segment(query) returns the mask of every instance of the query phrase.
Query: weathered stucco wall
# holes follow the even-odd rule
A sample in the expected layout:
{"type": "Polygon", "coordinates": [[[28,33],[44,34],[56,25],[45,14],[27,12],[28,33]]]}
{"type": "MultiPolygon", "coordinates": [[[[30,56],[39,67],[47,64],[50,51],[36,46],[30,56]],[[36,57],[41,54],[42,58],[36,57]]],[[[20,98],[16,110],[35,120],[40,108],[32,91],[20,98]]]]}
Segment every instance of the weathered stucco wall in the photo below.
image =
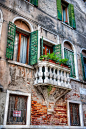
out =
{"type": "MultiPolygon", "coordinates": [[[[86,96],[84,95],[80,95],[80,92],[79,87],[86,88],[86,84],[82,82],[78,81],[71,81],[72,89],[67,95],[60,98],[56,103],[52,93],[56,90],[54,87],[50,95],[49,96],[47,90],[46,86],[43,90],[43,92],[45,96],[40,92],[39,88],[33,86],[34,74],[34,69],[32,68],[28,68],[28,67],[16,64],[10,63],[5,59],[6,52],[7,38],[7,29],[9,21],[11,21],[15,18],[18,17],[22,17],[29,21],[31,23],[34,30],[38,29],[38,25],[39,25],[55,33],[55,35],[50,33],[46,30],[46,32],[44,29],[40,30],[40,36],[44,36],[43,37],[52,41],[56,43],[58,39],[57,39],[56,35],[60,36],[59,37],[59,41],[58,42],[62,44],[64,40],[68,40],[75,46],[77,58],[78,65],[79,79],[83,80],[82,76],[82,72],[81,59],[80,54],[81,48],[86,48],[86,15],[85,11],[84,2],[80,0],[65,0],[68,2],[74,4],[75,13],[76,25],[76,30],[67,25],[62,23],[61,21],[57,20],[57,14],[56,1],[54,0],[39,0],[39,4],[37,8],[30,4],[21,0],[0,0],[0,7],[3,13],[3,18],[4,20],[2,26],[2,30],[0,44],[0,54],[1,58],[0,63],[0,84],[2,84],[4,88],[5,92],[5,93],[0,93],[0,119],[0,124],[3,124],[3,120],[5,103],[6,92],[7,89],[12,90],[18,90],[22,92],[32,93],[30,94],[32,95],[31,102],[31,106],[32,104],[31,111],[31,124],[34,125],[68,125],[67,116],[67,100],[70,100],[81,101],[83,106],[84,120],[84,125],[86,125],[86,115],[85,117],[86,111],[86,96]]],[[[57,91],[57,95],[59,95],[58,93],[57,91]]]]}

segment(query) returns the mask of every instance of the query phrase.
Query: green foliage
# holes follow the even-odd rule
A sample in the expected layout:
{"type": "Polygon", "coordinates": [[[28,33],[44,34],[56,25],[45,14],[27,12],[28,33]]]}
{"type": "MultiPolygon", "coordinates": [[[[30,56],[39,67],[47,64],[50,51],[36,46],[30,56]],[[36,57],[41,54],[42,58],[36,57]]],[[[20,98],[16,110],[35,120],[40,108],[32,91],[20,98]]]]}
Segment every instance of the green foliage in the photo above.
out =
{"type": "Polygon", "coordinates": [[[39,59],[39,60],[43,60],[44,58],[42,54],[39,59]]]}
{"type": "Polygon", "coordinates": [[[65,59],[60,59],[59,62],[61,64],[66,64],[68,60],[69,59],[63,58],[65,59]]]}
{"type": "Polygon", "coordinates": [[[51,91],[53,87],[50,85],[47,87],[48,95],[49,96],[50,95],[50,91],[51,91]]]}
{"type": "Polygon", "coordinates": [[[50,54],[48,52],[47,55],[41,55],[39,59],[40,60],[49,60],[49,59],[54,61],[55,62],[60,64],[64,64],[67,65],[67,63],[68,59],[66,58],[62,59],[58,57],[57,56],[54,52],[50,54]]]}

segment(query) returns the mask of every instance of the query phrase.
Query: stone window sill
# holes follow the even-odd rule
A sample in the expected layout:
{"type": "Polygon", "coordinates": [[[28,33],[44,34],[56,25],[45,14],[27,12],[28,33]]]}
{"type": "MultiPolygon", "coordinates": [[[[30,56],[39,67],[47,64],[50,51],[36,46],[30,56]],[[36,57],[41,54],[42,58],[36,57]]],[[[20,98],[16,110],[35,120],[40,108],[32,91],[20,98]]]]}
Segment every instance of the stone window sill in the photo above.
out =
{"type": "Polygon", "coordinates": [[[29,65],[18,62],[14,61],[8,60],[8,63],[17,65],[28,68],[33,69],[34,69],[34,67],[29,65]]]}
{"type": "Polygon", "coordinates": [[[25,2],[33,6],[34,8],[34,5],[29,2],[25,0],[24,0],[25,2]]]}
{"type": "Polygon", "coordinates": [[[63,22],[62,23],[62,24],[72,29],[74,29],[72,27],[67,24],[63,22]]]}

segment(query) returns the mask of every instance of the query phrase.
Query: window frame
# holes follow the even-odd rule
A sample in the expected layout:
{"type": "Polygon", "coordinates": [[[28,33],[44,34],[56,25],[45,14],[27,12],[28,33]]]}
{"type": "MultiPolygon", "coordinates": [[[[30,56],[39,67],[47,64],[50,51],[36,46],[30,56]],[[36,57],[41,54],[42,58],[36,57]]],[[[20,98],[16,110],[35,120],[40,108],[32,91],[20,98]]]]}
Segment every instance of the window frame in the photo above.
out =
{"type": "MultiPolygon", "coordinates": [[[[18,30],[16,30],[16,33],[20,34],[19,35],[18,39],[19,37],[18,42],[18,49],[17,53],[18,51],[17,56],[17,60],[14,59],[15,52],[14,51],[13,59],[13,60],[21,63],[20,60],[20,55],[21,41],[21,35],[25,36],[26,38],[27,36],[27,46],[26,59],[26,63],[24,64],[28,64],[29,62],[29,49],[30,45],[29,47],[30,43],[30,32],[25,31],[25,30],[23,31],[21,28],[18,30]],[[24,35],[24,31],[26,32],[28,34],[25,34],[24,35]],[[21,31],[21,32],[20,33],[20,31],[21,31]]],[[[15,51],[15,41],[14,43],[14,49],[15,51]]],[[[17,26],[16,29],[18,28],[17,26]]]]}
{"type": "Polygon", "coordinates": [[[79,110],[80,122],[80,126],[73,126],[71,127],[75,128],[73,127],[77,128],[75,127],[80,128],[78,127],[83,126],[83,118],[82,105],[81,101],[79,101],[67,100],[67,114],[68,122],[68,126],[71,126],[70,124],[70,108],[69,104],[72,103],[80,104],[79,105],[79,110]]]}
{"type": "Polygon", "coordinates": [[[29,126],[30,124],[30,119],[31,111],[30,113],[31,107],[31,93],[26,93],[15,91],[7,90],[6,101],[5,106],[4,119],[3,125],[5,125],[7,127],[12,127],[12,126],[16,127],[20,126],[18,127],[23,126],[29,126]],[[29,115],[26,115],[26,125],[7,125],[7,116],[8,112],[9,100],[10,94],[19,95],[26,96],[27,98],[27,114],[29,115]]]}
{"type": "Polygon", "coordinates": [[[69,14],[68,14],[68,5],[69,3],[65,2],[65,3],[62,3],[63,1],[61,0],[61,8],[62,8],[62,21],[63,23],[66,23],[65,21],[63,21],[63,7],[65,7],[65,12],[66,12],[66,20],[69,25],[69,14]],[[64,5],[64,4],[66,4],[64,5]],[[66,6],[66,7],[65,6],[66,6]]]}
{"type": "Polygon", "coordinates": [[[73,51],[74,53],[74,57],[75,69],[75,73],[76,77],[74,78],[70,77],[70,79],[79,80],[78,65],[77,58],[77,53],[75,47],[72,42],[66,39],[64,41],[63,39],[62,46],[62,56],[64,59],[64,47],[65,49],[64,44],[65,42],[69,42],[72,46],[73,51]]]}

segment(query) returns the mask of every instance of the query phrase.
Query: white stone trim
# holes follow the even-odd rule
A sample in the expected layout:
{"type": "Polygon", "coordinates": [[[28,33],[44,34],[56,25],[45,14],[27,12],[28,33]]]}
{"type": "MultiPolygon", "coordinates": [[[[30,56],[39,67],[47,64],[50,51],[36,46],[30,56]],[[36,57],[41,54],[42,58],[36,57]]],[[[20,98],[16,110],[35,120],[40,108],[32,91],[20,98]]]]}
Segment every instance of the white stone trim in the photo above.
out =
{"type": "Polygon", "coordinates": [[[64,40],[62,44],[62,55],[64,59],[64,44],[66,41],[70,43],[72,46],[72,48],[74,52],[74,56],[75,68],[76,79],[79,79],[78,70],[77,55],[77,54],[74,44],[70,41],[68,40],[64,40]]]}
{"type": "MultiPolygon", "coordinates": [[[[58,44],[48,39],[43,37],[43,40],[52,44],[52,45],[56,45],[58,44]]],[[[41,36],[40,38],[42,38],[41,36]]]]}
{"type": "Polygon", "coordinates": [[[32,33],[34,31],[31,23],[26,19],[22,17],[16,17],[12,20],[12,24],[13,23],[17,20],[19,19],[25,21],[28,25],[30,28],[32,33]]]}
{"type": "Polygon", "coordinates": [[[68,122],[68,126],[70,126],[75,128],[75,127],[79,128],[81,125],[81,127],[85,126],[83,124],[83,118],[82,105],[81,101],[79,101],[67,100],[67,112],[68,122]],[[69,103],[74,103],[79,104],[79,109],[80,121],[80,126],[73,126],[70,125],[70,112],[69,103]]]}
{"type": "Polygon", "coordinates": [[[38,60],[40,57],[40,26],[38,24],[38,60]]]}
{"type": "Polygon", "coordinates": [[[86,52],[86,48],[82,48],[80,52],[81,54],[84,49],[86,52]]]}
{"type": "MultiPolygon", "coordinates": [[[[31,93],[27,93],[16,91],[7,90],[6,100],[5,107],[4,120],[3,125],[6,126],[7,126],[6,124],[7,120],[8,109],[9,101],[9,95],[12,94],[18,95],[27,96],[28,97],[27,102],[27,115],[28,113],[26,120],[26,125],[23,126],[29,126],[30,124],[30,117],[31,113],[30,115],[31,103],[31,93]]],[[[10,127],[12,128],[12,126],[15,127],[13,126],[17,127],[15,126],[19,127],[18,126],[20,127],[23,125],[15,125],[17,126],[14,125],[7,125],[10,127]]]]}
{"type": "Polygon", "coordinates": [[[34,67],[26,64],[21,63],[16,61],[8,60],[8,63],[11,64],[19,65],[19,66],[28,68],[33,69],[34,69],[34,67]]]}
{"type": "Polygon", "coordinates": [[[3,14],[1,10],[0,11],[1,16],[0,23],[0,39],[1,41],[1,36],[2,28],[3,18],[3,14]]]}
{"type": "MultiPolygon", "coordinates": [[[[80,127],[82,126],[58,126],[54,125],[56,126],[52,125],[54,126],[44,125],[31,125],[27,126],[23,125],[13,125],[13,128],[19,129],[20,128],[21,129],[22,128],[26,129],[24,128],[29,129],[86,129],[86,126],[80,127]]],[[[12,125],[0,125],[0,129],[4,128],[8,128],[12,129],[12,125]]]]}

